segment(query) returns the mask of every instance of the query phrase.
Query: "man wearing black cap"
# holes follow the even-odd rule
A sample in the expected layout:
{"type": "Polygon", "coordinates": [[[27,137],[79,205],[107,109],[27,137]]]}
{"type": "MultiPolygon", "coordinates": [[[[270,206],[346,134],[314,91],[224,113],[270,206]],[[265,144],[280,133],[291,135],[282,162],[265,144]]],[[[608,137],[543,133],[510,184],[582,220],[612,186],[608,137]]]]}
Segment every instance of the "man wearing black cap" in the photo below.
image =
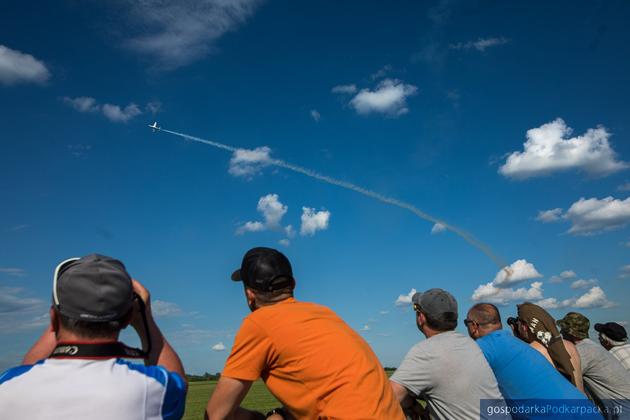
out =
{"type": "Polygon", "coordinates": [[[120,261],[100,255],[93,254],[80,258],[73,258],[60,263],[54,272],[50,326],[24,357],[23,365],[9,370],[0,375],[0,417],[8,419],[91,419],[179,419],[183,415],[186,392],[185,374],[180,359],[163,336],[152,317],[149,291],[138,282],[132,279],[120,261]],[[120,331],[130,324],[136,330],[142,342],[144,350],[127,347],[118,341],[120,331]],[[122,358],[145,358],[145,365],[129,363],[122,358]]]}
{"type": "Polygon", "coordinates": [[[289,261],[281,252],[270,248],[253,248],[245,254],[240,269],[232,273],[232,280],[243,282],[247,304],[252,312],[244,319],[216,388],[207,406],[206,417],[212,420],[235,419],[319,419],[367,419],[400,420],[404,418],[401,408],[394,397],[383,368],[365,340],[329,309],[320,305],[297,301],[293,296],[295,282],[289,261]],[[241,408],[240,404],[253,382],[259,378],[263,379],[269,389],[284,406],[264,415],[241,408]]]}
{"type": "Polygon", "coordinates": [[[416,344],[407,354],[401,364],[391,377],[391,385],[397,398],[406,409],[410,409],[416,397],[426,399],[430,418],[435,419],[477,420],[481,418],[481,400],[493,400],[493,406],[505,406],[495,377],[483,354],[475,342],[470,338],[454,331],[457,325],[458,312],[456,299],[449,293],[441,289],[431,289],[423,293],[415,293],[412,298],[418,328],[427,339],[416,344]]]}
{"type": "Polygon", "coordinates": [[[613,322],[609,322],[604,324],[596,323],[594,328],[599,334],[599,340],[602,346],[605,348],[618,359],[625,368],[630,371],[630,346],[625,328],[620,324],[613,322]]]}

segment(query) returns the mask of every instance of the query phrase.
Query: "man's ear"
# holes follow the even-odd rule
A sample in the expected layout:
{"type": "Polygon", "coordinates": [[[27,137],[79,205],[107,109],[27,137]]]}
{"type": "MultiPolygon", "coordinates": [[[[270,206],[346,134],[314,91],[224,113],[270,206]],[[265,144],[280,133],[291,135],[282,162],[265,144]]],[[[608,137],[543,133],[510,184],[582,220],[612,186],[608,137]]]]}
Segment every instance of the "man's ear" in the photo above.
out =
{"type": "Polygon", "coordinates": [[[256,297],[254,292],[249,288],[246,287],[245,290],[246,297],[248,301],[249,302],[250,302],[254,301],[256,297]]]}
{"type": "Polygon", "coordinates": [[[57,313],[53,307],[51,305],[49,312],[51,329],[56,335],[59,331],[59,317],[57,313]]]}

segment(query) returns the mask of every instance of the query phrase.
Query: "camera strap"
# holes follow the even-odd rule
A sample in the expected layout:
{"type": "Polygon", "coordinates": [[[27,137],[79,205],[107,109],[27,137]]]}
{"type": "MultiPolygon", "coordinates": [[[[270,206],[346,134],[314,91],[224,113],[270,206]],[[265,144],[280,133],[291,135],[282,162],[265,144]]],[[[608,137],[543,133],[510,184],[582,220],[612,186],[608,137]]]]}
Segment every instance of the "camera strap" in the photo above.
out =
{"type": "Polygon", "coordinates": [[[130,347],[121,342],[116,341],[96,343],[72,342],[59,342],[48,358],[74,358],[97,359],[120,358],[138,358],[147,359],[151,351],[152,345],[144,301],[138,295],[134,293],[134,299],[137,300],[139,306],[147,341],[147,349],[145,350],[130,347]]]}
{"type": "Polygon", "coordinates": [[[140,349],[130,347],[120,342],[85,343],[77,342],[64,342],[57,345],[49,357],[50,358],[106,359],[111,358],[145,358],[149,355],[140,349]]]}

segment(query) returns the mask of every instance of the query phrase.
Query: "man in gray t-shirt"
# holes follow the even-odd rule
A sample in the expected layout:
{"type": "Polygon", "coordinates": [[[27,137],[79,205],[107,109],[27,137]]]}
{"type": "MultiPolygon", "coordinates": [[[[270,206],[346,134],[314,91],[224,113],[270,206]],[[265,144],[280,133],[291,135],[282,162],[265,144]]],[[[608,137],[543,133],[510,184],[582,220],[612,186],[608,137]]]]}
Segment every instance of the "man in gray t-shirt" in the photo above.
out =
{"type": "Polygon", "coordinates": [[[418,328],[428,338],[412,347],[397,370],[390,379],[395,394],[408,414],[416,397],[425,398],[431,419],[463,419],[479,420],[483,415],[480,409],[482,399],[502,400],[496,379],[481,350],[472,339],[454,331],[457,324],[457,304],[452,294],[440,289],[431,289],[424,293],[416,293],[412,299],[418,328]]]}
{"type": "Polygon", "coordinates": [[[590,326],[590,321],[582,314],[575,312],[570,312],[562,319],[557,321],[564,338],[574,343],[580,356],[582,373],[586,392],[602,410],[605,418],[610,419],[624,419],[630,417],[630,374],[616,358],[602,346],[589,339],[588,333],[590,326]]]}

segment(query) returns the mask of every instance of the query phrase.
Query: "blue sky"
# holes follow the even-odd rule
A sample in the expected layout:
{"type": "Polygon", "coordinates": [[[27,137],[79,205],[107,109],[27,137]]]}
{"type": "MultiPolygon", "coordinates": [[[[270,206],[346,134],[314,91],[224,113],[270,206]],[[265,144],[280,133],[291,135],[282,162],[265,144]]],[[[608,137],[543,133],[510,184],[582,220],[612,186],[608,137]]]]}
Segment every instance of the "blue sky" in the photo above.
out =
{"type": "Polygon", "coordinates": [[[19,1],[4,2],[0,19],[0,192],[0,368],[16,364],[46,323],[53,267],[64,258],[96,252],[116,256],[152,291],[159,322],[192,373],[220,371],[241,321],[247,314],[242,288],[228,280],[247,248],[262,245],[280,248],[293,262],[298,298],[328,305],[365,336],[385,365],[396,366],[412,344],[422,339],[405,299],[412,289],[446,288],[459,300],[461,320],[474,301],[496,301],[507,318],[525,298],[543,304],[557,318],[574,309],[595,321],[630,321],[630,203],[629,34],[626,27],[630,6],[624,2],[393,2],[183,1],[171,6],[152,0],[141,3],[120,0],[103,4],[70,1],[37,5],[37,13],[19,1]],[[477,237],[514,270],[507,279],[491,259],[453,233],[400,208],[268,163],[279,159],[405,202],[477,237]],[[167,129],[238,147],[236,154],[146,128],[154,120],[167,129]]]}

